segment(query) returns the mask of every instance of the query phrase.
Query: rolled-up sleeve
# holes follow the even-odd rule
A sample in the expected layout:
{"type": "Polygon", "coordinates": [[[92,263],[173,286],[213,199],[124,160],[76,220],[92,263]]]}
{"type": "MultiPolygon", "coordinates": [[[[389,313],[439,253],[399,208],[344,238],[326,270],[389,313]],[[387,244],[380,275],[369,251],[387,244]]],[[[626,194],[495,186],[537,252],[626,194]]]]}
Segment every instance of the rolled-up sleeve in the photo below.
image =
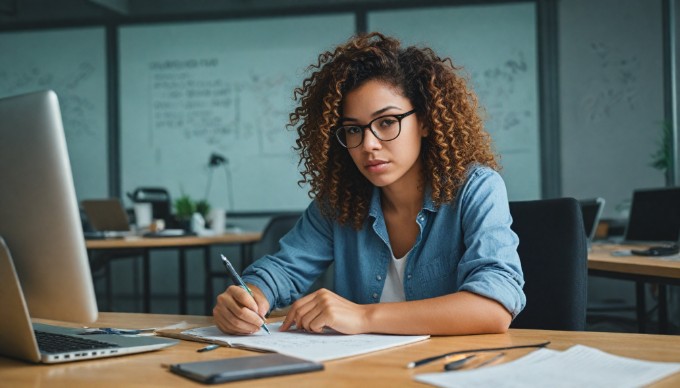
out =
{"type": "Polygon", "coordinates": [[[502,305],[515,317],[521,312],[527,302],[523,291],[524,279],[520,261],[517,251],[519,241],[518,237],[511,229],[512,222],[505,185],[499,174],[489,169],[480,169],[473,172],[463,189],[459,198],[462,211],[463,237],[466,248],[458,267],[458,283],[461,291],[468,291],[495,300],[502,305]]]}

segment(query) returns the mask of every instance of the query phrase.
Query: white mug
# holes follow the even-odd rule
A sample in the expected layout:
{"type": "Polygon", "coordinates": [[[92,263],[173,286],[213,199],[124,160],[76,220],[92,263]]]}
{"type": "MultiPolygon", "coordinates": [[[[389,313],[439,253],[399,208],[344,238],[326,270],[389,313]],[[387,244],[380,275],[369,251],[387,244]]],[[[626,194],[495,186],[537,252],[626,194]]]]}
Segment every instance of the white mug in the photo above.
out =
{"type": "Polygon", "coordinates": [[[225,209],[221,208],[215,208],[210,211],[211,228],[215,234],[223,234],[225,230],[226,222],[226,213],[225,209]]]}
{"type": "Polygon", "coordinates": [[[145,202],[141,203],[134,203],[134,211],[136,222],[137,228],[142,229],[150,227],[152,220],[152,207],[151,203],[145,202]]]}

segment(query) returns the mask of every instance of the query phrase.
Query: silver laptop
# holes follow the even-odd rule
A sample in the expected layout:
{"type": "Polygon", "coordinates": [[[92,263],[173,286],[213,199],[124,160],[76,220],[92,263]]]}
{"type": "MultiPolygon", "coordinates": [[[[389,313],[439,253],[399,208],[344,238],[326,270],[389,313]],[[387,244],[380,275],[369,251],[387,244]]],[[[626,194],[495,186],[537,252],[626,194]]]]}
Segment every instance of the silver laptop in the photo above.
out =
{"type": "Polygon", "coordinates": [[[123,237],[133,235],[133,231],[131,230],[128,216],[120,200],[115,198],[108,199],[92,199],[80,201],[87,218],[89,223],[95,231],[92,235],[86,234],[86,237],[103,237],[108,238],[123,237]]]}
{"type": "Polygon", "coordinates": [[[57,363],[114,356],[151,351],[175,345],[178,341],[170,339],[148,336],[132,336],[116,334],[90,334],[92,331],[81,328],[72,328],[31,322],[28,309],[12,259],[4,240],[0,237],[0,303],[4,316],[0,323],[0,355],[7,356],[37,363],[57,363]]]}
{"type": "Polygon", "coordinates": [[[98,312],[63,128],[57,96],[50,90],[0,100],[0,170],[0,236],[2,240],[0,249],[0,354],[33,362],[53,363],[112,356],[164,348],[176,344],[176,340],[152,337],[129,337],[116,334],[88,335],[78,334],[83,330],[32,323],[31,318],[75,322],[80,325],[89,324],[97,319],[98,312]],[[101,343],[93,347],[81,342],[93,339],[101,343]]]}
{"type": "Polygon", "coordinates": [[[594,239],[597,229],[605,204],[605,200],[599,196],[597,198],[578,200],[582,211],[582,216],[584,224],[584,228],[589,246],[594,239]]]}
{"type": "Polygon", "coordinates": [[[633,191],[630,213],[623,240],[624,244],[676,244],[680,236],[680,187],[641,189],[633,191]]]}

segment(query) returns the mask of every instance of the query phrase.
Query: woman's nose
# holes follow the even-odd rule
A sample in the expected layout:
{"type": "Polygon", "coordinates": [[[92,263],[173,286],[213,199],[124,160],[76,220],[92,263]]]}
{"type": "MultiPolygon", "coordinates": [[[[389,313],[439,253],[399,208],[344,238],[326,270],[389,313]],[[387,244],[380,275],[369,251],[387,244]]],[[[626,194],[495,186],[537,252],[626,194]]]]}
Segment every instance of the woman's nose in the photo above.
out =
{"type": "Polygon", "coordinates": [[[376,137],[371,130],[367,129],[365,129],[363,142],[362,147],[363,145],[364,149],[370,150],[380,148],[382,145],[381,140],[376,137]]]}

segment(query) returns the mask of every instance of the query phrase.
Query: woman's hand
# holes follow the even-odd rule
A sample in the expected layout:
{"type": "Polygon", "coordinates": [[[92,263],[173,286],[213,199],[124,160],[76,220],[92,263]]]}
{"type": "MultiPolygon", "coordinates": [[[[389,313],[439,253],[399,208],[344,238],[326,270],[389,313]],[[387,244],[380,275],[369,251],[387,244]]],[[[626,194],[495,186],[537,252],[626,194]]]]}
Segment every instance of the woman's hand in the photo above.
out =
{"type": "Polygon", "coordinates": [[[253,296],[240,286],[232,285],[223,293],[218,296],[216,304],[213,310],[213,315],[216,326],[223,332],[229,334],[252,334],[258,331],[264,322],[263,318],[268,311],[270,306],[260,289],[251,285],[247,286],[253,291],[253,296]]]}
{"type": "Polygon", "coordinates": [[[356,334],[368,332],[367,306],[353,303],[326,289],[321,289],[304,297],[293,303],[280,329],[284,332],[295,325],[297,329],[302,329],[311,332],[320,333],[326,327],[345,334],[356,334]]]}

